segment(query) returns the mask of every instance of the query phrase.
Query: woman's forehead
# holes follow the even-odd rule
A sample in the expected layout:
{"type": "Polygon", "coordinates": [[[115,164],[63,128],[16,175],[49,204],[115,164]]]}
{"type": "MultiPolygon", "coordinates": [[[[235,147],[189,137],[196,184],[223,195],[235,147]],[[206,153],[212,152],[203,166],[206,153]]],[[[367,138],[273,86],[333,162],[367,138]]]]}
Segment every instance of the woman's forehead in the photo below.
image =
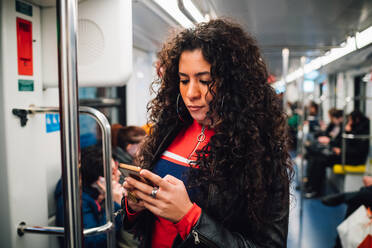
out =
{"type": "Polygon", "coordinates": [[[191,51],[186,51],[182,52],[179,62],[179,72],[187,74],[191,73],[210,72],[211,65],[206,61],[200,49],[195,50],[191,51]]]}

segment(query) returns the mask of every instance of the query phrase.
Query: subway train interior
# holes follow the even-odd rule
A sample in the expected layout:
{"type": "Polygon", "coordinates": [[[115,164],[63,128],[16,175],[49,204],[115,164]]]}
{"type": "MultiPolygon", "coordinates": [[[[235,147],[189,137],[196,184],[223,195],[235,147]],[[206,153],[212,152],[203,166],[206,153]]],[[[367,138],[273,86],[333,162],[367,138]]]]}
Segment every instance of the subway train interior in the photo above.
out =
{"type": "MultiPolygon", "coordinates": [[[[224,17],[238,23],[255,38],[268,71],[267,83],[274,89],[287,119],[288,147],[294,173],[290,185],[289,221],[286,246],[290,248],[372,247],[372,214],[369,209],[372,205],[372,9],[372,0],[121,0],[0,0],[0,248],[108,247],[137,247],[138,243],[127,246],[120,244],[114,219],[123,214],[123,204],[118,211],[111,193],[117,185],[112,184],[115,168],[110,160],[119,145],[118,134],[128,127],[142,128],[143,136],[152,135],[148,130],[152,125],[148,118],[147,106],[160,88],[151,88],[151,83],[162,75],[158,53],[169,35],[186,28],[193,29],[198,23],[224,17]],[[96,184],[104,188],[102,206],[105,216],[103,222],[96,226],[85,227],[80,161],[83,150],[98,145],[102,152],[103,179],[96,184]],[[103,236],[105,246],[88,245],[86,237],[103,236]],[[58,209],[62,205],[65,227],[58,225],[58,209]],[[61,203],[56,199],[58,184],[66,200],[61,203]]],[[[122,149],[140,149],[131,142],[122,149]]],[[[155,186],[150,196],[156,197],[155,186]]],[[[195,248],[199,240],[196,234],[195,248]]]]}

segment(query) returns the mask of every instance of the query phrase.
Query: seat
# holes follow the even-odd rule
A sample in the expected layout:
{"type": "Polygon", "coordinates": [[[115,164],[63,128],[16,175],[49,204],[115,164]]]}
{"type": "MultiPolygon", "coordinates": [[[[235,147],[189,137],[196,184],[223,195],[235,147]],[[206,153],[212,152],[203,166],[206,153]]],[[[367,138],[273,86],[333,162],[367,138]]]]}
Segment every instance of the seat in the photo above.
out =
{"type": "Polygon", "coordinates": [[[347,192],[359,190],[363,185],[362,180],[364,174],[366,170],[366,165],[348,165],[337,164],[333,165],[333,172],[336,176],[340,176],[343,177],[343,181],[340,185],[339,190],[342,192],[347,192]]]}
{"type": "Polygon", "coordinates": [[[366,169],[366,165],[348,165],[337,164],[333,165],[333,173],[336,174],[364,174],[366,169]]]}

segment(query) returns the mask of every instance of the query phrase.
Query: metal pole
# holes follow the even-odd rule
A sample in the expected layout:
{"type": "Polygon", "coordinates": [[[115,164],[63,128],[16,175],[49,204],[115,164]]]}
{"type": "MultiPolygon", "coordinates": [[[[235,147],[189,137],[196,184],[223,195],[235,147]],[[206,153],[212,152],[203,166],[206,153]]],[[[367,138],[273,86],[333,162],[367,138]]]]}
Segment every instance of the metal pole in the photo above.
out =
{"type": "MultiPolygon", "coordinates": [[[[301,116],[302,114],[301,121],[301,134],[302,132],[301,139],[300,153],[301,155],[301,177],[300,188],[301,192],[300,203],[300,224],[299,237],[300,247],[302,247],[303,226],[303,218],[304,198],[304,193],[305,189],[304,184],[304,154],[305,150],[304,146],[305,136],[304,130],[305,112],[305,104],[304,83],[304,74],[302,75],[300,86],[300,94],[302,101],[302,106],[301,104],[302,111],[301,116]]],[[[301,57],[301,67],[304,72],[304,68],[306,59],[305,57],[301,57]]]]}
{"type": "Polygon", "coordinates": [[[192,22],[195,24],[196,23],[198,22],[195,19],[185,7],[183,1],[184,0],[178,0],[178,7],[181,12],[192,22]]]}
{"type": "Polygon", "coordinates": [[[79,182],[79,164],[80,160],[79,145],[79,141],[78,94],[77,90],[78,86],[77,65],[77,0],[57,0],[57,23],[58,45],[59,86],[59,104],[61,116],[61,136],[62,174],[64,205],[65,233],[65,246],[71,248],[81,248],[83,241],[83,234],[81,208],[81,190],[79,182]]]}
{"type": "MultiPolygon", "coordinates": [[[[346,140],[343,134],[342,137],[341,154],[341,162],[343,171],[345,172],[346,156],[346,140]]],[[[352,99],[349,97],[348,96],[345,100],[345,103],[343,109],[343,119],[341,132],[345,133],[345,127],[347,123],[348,120],[346,120],[346,113],[348,104],[350,103],[352,99]]]]}
{"type": "Polygon", "coordinates": [[[287,80],[288,66],[289,54],[289,50],[288,48],[284,48],[283,50],[282,48],[282,63],[283,77],[282,75],[284,85],[284,89],[282,101],[283,103],[283,110],[286,111],[287,106],[287,98],[286,94],[287,88],[287,80]]]}

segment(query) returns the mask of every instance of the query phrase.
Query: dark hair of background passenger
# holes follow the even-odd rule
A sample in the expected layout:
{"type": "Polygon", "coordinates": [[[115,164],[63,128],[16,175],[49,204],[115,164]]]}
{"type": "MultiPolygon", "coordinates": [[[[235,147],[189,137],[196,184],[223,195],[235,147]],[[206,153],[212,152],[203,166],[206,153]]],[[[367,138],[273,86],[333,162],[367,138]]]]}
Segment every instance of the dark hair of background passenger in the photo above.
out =
{"type": "Polygon", "coordinates": [[[248,226],[254,226],[259,230],[266,221],[270,221],[270,207],[274,185],[279,181],[283,188],[283,204],[288,203],[288,187],[293,171],[287,148],[287,134],[286,117],[282,109],[281,104],[274,90],[267,82],[268,73],[255,40],[243,30],[240,25],[226,19],[217,19],[206,23],[198,24],[193,28],[183,30],[169,39],[158,54],[160,65],[164,70],[162,77],[153,82],[152,89],[156,89],[157,95],[149,104],[150,121],[154,124],[141,152],[140,163],[145,168],[149,168],[155,152],[169,130],[178,123],[188,125],[192,122],[192,118],[188,112],[181,98],[179,106],[183,121],[179,119],[176,109],[176,102],[180,84],[179,71],[179,60],[182,52],[200,49],[206,61],[211,64],[211,73],[212,81],[208,86],[211,93],[214,97],[210,104],[210,110],[207,114],[208,118],[215,112],[212,122],[215,132],[208,145],[203,148],[198,154],[197,164],[200,168],[191,171],[189,181],[193,187],[199,187],[201,194],[201,199],[207,199],[208,191],[210,185],[216,189],[223,199],[215,210],[215,216],[224,217],[228,214],[234,214],[235,209],[227,209],[229,200],[248,199],[249,203],[243,207],[249,211],[249,217],[252,221],[248,226]]]}
{"type": "Polygon", "coordinates": [[[121,147],[125,151],[127,146],[129,144],[136,144],[141,142],[146,134],[145,130],[143,128],[135,126],[128,126],[121,128],[118,130],[117,137],[117,146],[121,147]]]}
{"type": "Polygon", "coordinates": [[[103,176],[103,160],[102,147],[98,145],[87,147],[81,150],[81,170],[83,186],[88,187],[93,183],[100,177],[98,176],[103,176]]]}
{"type": "Polygon", "coordinates": [[[339,118],[343,116],[343,110],[338,109],[334,108],[330,108],[328,112],[330,116],[335,118],[339,118]]]}

